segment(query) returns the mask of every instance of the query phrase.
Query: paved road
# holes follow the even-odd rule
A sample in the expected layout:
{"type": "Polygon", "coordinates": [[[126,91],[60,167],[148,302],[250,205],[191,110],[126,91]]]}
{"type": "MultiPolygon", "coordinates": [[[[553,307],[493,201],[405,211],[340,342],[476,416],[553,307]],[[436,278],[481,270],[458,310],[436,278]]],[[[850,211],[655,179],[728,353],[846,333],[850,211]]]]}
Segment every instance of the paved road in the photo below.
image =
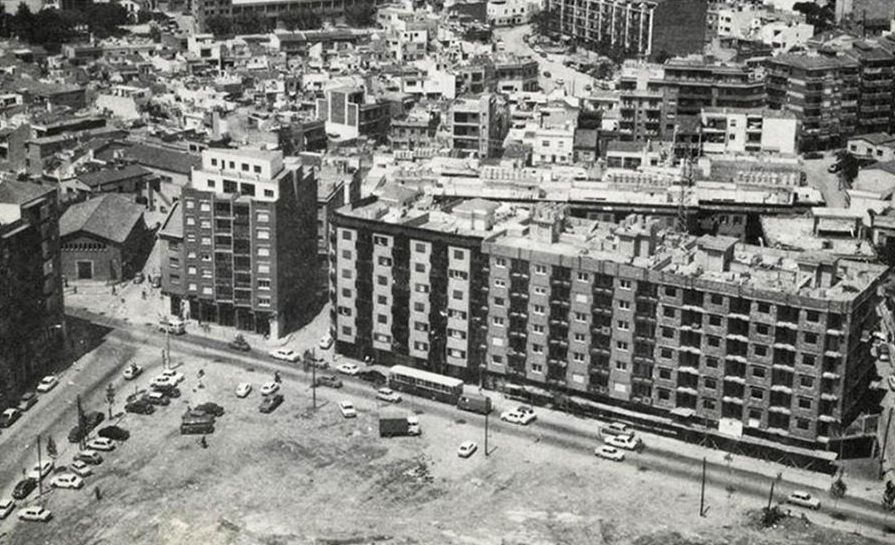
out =
{"type": "MultiPolygon", "coordinates": [[[[86,399],[100,402],[106,384],[111,380],[116,380],[129,355],[142,346],[161,348],[165,342],[164,337],[145,325],[138,325],[76,311],[81,318],[92,318],[100,324],[116,328],[107,335],[105,343],[64,376],[67,382],[47,397],[27,416],[23,426],[16,426],[0,437],[0,449],[13,451],[13,456],[1,462],[0,481],[9,486],[18,478],[16,474],[33,452],[31,434],[49,430],[64,441],[62,433],[73,425],[75,411],[72,401],[77,391],[85,392],[86,399]],[[56,410],[45,409],[51,403],[56,410]]],[[[281,363],[255,352],[246,354],[230,352],[223,341],[187,335],[171,340],[172,352],[186,362],[184,372],[189,374],[196,361],[212,359],[218,364],[242,365],[269,372],[279,371],[285,379],[309,383],[310,375],[295,366],[281,363]]],[[[564,448],[591,450],[596,444],[593,434],[550,418],[545,410],[543,417],[532,427],[518,427],[492,419],[493,441],[498,442],[501,434],[510,434],[539,440],[564,448]]],[[[739,494],[753,496],[759,508],[766,500],[770,483],[766,476],[732,466],[709,462],[708,467],[708,485],[722,490],[731,487],[739,494]]],[[[701,477],[702,461],[671,450],[650,447],[629,457],[635,463],[647,469],[692,480],[697,487],[701,477]]],[[[852,522],[878,531],[885,523],[884,514],[878,504],[863,499],[847,497],[838,502],[835,510],[852,522]]],[[[458,411],[451,406],[415,397],[410,404],[416,411],[449,419],[458,419],[458,411]]],[[[806,490],[829,503],[828,491],[783,479],[778,483],[776,498],[780,499],[793,490],[806,490]]],[[[357,381],[347,380],[343,392],[363,397],[370,397],[370,385],[357,381]]],[[[484,417],[463,413],[465,420],[484,426],[484,417]]]]}
{"type": "Polygon", "coordinates": [[[826,152],[823,159],[804,160],[804,167],[808,185],[820,191],[823,196],[827,206],[837,208],[844,208],[848,206],[847,196],[844,188],[840,186],[839,175],[830,173],[826,170],[836,161],[836,157],[834,153],[830,152],[826,152]]]}

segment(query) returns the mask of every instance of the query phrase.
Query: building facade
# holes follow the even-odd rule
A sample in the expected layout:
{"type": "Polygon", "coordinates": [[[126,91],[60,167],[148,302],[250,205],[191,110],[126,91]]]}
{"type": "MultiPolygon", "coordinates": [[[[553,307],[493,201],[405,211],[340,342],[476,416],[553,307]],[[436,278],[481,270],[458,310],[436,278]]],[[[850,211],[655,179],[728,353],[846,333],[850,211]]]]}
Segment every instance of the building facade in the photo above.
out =
{"type": "Polygon", "coordinates": [[[297,161],[286,161],[280,151],[216,149],[202,151],[202,167],[194,170],[190,184],[183,189],[179,204],[166,221],[158,235],[163,242],[162,269],[162,289],[169,299],[171,313],[280,337],[307,321],[314,312],[317,274],[317,184],[312,172],[303,168],[297,161]]]}
{"type": "Polygon", "coordinates": [[[760,109],[718,108],[703,108],[701,116],[701,133],[700,140],[702,152],[709,154],[718,153],[722,154],[755,153],[766,152],[792,155],[798,153],[799,122],[791,112],[760,109]]]}
{"type": "Polygon", "coordinates": [[[493,157],[499,155],[508,130],[509,116],[507,105],[502,97],[493,93],[486,93],[476,97],[458,99],[451,104],[448,119],[449,119],[452,148],[455,152],[461,155],[483,158],[493,157]]]}
{"type": "Polygon", "coordinates": [[[558,17],[557,26],[562,35],[580,41],[583,46],[591,48],[620,49],[630,57],[647,56],[652,52],[653,40],[654,13],[656,8],[656,2],[637,2],[630,0],[586,0],[582,3],[571,0],[550,0],[547,7],[558,17]]]}
{"type": "Polygon", "coordinates": [[[59,214],[56,188],[13,181],[0,181],[0,310],[0,406],[12,405],[25,390],[32,386],[42,376],[52,371],[56,358],[64,347],[65,339],[64,309],[60,255],[59,214]]]}

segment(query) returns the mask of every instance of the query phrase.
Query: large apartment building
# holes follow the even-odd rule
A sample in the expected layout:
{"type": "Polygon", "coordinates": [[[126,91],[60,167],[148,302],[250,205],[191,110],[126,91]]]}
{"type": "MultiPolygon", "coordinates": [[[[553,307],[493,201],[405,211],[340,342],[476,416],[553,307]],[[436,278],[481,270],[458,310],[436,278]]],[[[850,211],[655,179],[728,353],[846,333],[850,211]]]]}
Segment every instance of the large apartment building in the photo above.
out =
{"type": "Polygon", "coordinates": [[[859,102],[856,132],[860,134],[890,131],[895,121],[895,108],[893,108],[893,87],[895,87],[895,53],[886,49],[878,44],[865,41],[858,41],[844,54],[858,61],[860,65],[860,73],[859,102]]]}
{"type": "Polygon", "coordinates": [[[667,228],[660,221],[634,216],[619,224],[570,217],[565,204],[539,205],[530,210],[478,200],[455,204],[450,212],[412,201],[412,194],[399,204],[380,201],[335,214],[335,274],[332,295],[338,352],[360,355],[370,352],[384,362],[402,362],[498,387],[510,384],[531,386],[655,415],[691,418],[730,436],[744,435],[804,446],[822,446],[854,418],[875,371],[867,340],[876,323],[877,289],[886,270],[883,266],[841,260],[823,253],[803,253],[746,245],[724,236],[692,237],[667,228]]]}
{"type": "Polygon", "coordinates": [[[724,108],[704,108],[701,113],[700,136],[701,152],[709,154],[767,153],[794,155],[798,153],[799,122],[791,112],[762,109],[724,108]]]}
{"type": "Polygon", "coordinates": [[[343,15],[346,8],[360,2],[357,0],[193,0],[190,4],[195,23],[199,32],[207,31],[207,22],[209,18],[217,16],[231,17],[248,16],[258,16],[262,18],[276,20],[283,15],[290,12],[311,11],[322,16],[336,16],[343,15]]]}
{"type": "Polygon", "coordinates": [[[0,181],[0,406],[10,405],[41,376],[51,371],[59,350],[63,348],[65,335],[59,228],[59,214],[56,188],[37,184],[12,181],[0,181]]]}
{"type": "Polygon", "coordinates": [[[312,171],[301,166],[297,160],[285,160],[281,151],[211,149],[203,151],[201,167],[193,170],[189,185],[183,188],[179,204],[170,214],[159,233],[162,244],[161,268],[163,293],[170,298],[170,312],[206,321],[280,337],[308,319],[314,311],[317,273],[317,185],[312,171]]]}
{"type": "Polygon", "coordinates": [[[550,0],[547,9],[554,10],[558,19],[557,25],[562,35],[578,40],[587,47],[620,48],[634,56],[649,55],[652,50],[655,2],[637,2],[630,0],[550,0]]]}
{"type": "Polygon", "coordinates": [[[452,148],[458,155],[485,158],[498,156],[503,148],[503,141],[507,134],[509,123],[509,113],[506,101],[502,96],[494,93],[485,93],[478,96],[457,99],[451,104],[448,119],[450,130],[452,148]]]}
{"type": "Polygon", "coordinates": [[[769,58],[766,62],[766,76],[767,106],[773,109],[783,109],[793,112],[801,123],[801,151],[808,151],[841,147],[849,136],[854,134],[858,123],[859,101],[861,94],[861,64],[850,56],[831,56],[796,54],[787,54],[769,58]]]}

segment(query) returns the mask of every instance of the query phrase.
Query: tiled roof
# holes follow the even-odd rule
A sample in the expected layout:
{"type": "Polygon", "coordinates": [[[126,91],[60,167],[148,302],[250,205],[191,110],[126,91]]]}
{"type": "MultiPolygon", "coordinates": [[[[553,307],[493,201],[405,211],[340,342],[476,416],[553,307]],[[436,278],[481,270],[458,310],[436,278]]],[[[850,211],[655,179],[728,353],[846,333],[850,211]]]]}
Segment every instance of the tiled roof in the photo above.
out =
{"type": "Polygon", "coordinates": [[[60,236],[64,237],[82,231],[113,242],[120,243],[124,242],[143,217],[143,208],[135,204],[126,197],[116,194],[107,194],[72,206],[60,217],[60,236]]]}
{"type": "Polygon", "coordinates": [[[139,165],[128,165],[120,169],[107,169],[95,172],[85,173],[78,176],[79,181],[92,188],[102,186],[111,183],[128,180],[150,174],[152,173],[139,165]]]}
{"type": "Polygon", "coordinates": [[[22,205],[41,197],[54,189],[47,186],[30,182],[23,182],[8,180],[0,180],[0,203],[22,205]]]}

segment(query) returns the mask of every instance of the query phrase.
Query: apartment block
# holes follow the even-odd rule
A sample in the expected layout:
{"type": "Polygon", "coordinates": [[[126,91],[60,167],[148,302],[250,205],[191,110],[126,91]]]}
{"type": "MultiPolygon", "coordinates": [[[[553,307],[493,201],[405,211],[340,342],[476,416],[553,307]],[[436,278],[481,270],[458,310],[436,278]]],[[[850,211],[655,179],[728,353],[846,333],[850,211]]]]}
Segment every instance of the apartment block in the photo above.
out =
{"type": "Polygon", "coordinates": [[[634,56],[651,54],[652,48],[655,2],[636,2],[629,0],[549,0],[547,10],[554,10],[558,17],[558,27],[562,35],[582,42],[585,47],[601,47],[620,48],[634,56]]]}
{"type": "Polygon", "coordinates": [[[302,167],[297,161],[285,160],[279,151],[215,149],[202,151],[202,167],[193,170],[189,185],[183,188],[180,201],[160,230],[159,237],[163,241],[162,272],[162,292],[169,298],[171,313],[280,337],[313,316],[317,275],[317,185],[313,172],[302,167]]]}
{"type": "Polygon", "coordinates": [[[795,54],[787,54],[769,58],[766,62],[766,74],[767,106],[776,110],[787,110],[795,114],[801,125],[801,151],[836,148],[843,146],[847,138],[855,133],[858,121],[858,107],[861,90],[860,84],[861,68],[859,61],[847,56],[830,56],[795,54]]]}
{"type": "Polygon", "coordinates": [[[312,11],[322,16],[339,16],[344,15],[345,8],[355,3],[351,0],[195,0],[190,3],[191,11],[197,26],[198,31],[203,32],[207,31],[207,21],[210,17],[219,16],[231,17],[254,16],[274,20],[286,13],[297,11],[312,11]]]}
{"type": "Polygon", "coordinates": [[[55,187],[12,181],[0,181],[0,310],[0,406],[14,405],[19,396],[42,376],[50,372],[65,342],[65,332],[57,192],[55,187]]]}
{"type": "Polygon", "coordinates": [[[668,60],[663,67],[663,85],[673,89],[677,99],[675,112],[677,116],[698,116],[703,107],[762,108],[765,102],[765,89],[764,82],[757,71],[742,64],[710,62],[700,57],[695,56],[686,58],[668,60]]]}
{"type": "Polygon", "coordinates": [[[893,107],[895,80],[895,53],[887,50],[877,44],[866,41],[858,41],[853,43],[851,49],[845,52],[846,56],[857,60],[860,65],[860,84],[859,89],[857,126],[855,130],[859,133],[888,132],[895,122],[893,107]]]}
{"type": "Polygon", "coordinates": [[[701,144],[703,153],[710,154],[767,153],[798,154],[799,123],[794,114],[787,111],[776,111],[761,109],[716,108],[703,108],[701,116],[701,144]]]}
{"type": "Polygon", "coordinates": [[[331,297],[336,352],[359,358],[368,356],[381,363],[410,365],[475,382],[480,380],[482,329],[487,312],[486,285],[486,263],[480,252],[481,240],[491,226],[485,222],[497,204],[481,200],[466,201],[450,210],[413,208],[413,204],[420,195],[409,188],[393,186],[387,189],[379,200],[341,209],[333,215],[331,297]]]}
{"type": "Polygon", "coordinates": [[[453,150],[460,155],[482,158],[496,157],[500,154],[508,130],[509,114],[507,105],[502,96],[492,93],[486,93],[476,97],[458,99],[451,104],[448,119],[453,150]]]}
{"type": "Polygon", "coordinates": [[[376,140],[384,140],[387,136],[390,118],[389,107],[387,103],[378,101],[367,95],[362,87],[340,87],[325,91],[325,97],[316,101],[316,112],[317,118],[325,121],[326,132],[342,139],[353,139],[363,136],[376,140]]]}

